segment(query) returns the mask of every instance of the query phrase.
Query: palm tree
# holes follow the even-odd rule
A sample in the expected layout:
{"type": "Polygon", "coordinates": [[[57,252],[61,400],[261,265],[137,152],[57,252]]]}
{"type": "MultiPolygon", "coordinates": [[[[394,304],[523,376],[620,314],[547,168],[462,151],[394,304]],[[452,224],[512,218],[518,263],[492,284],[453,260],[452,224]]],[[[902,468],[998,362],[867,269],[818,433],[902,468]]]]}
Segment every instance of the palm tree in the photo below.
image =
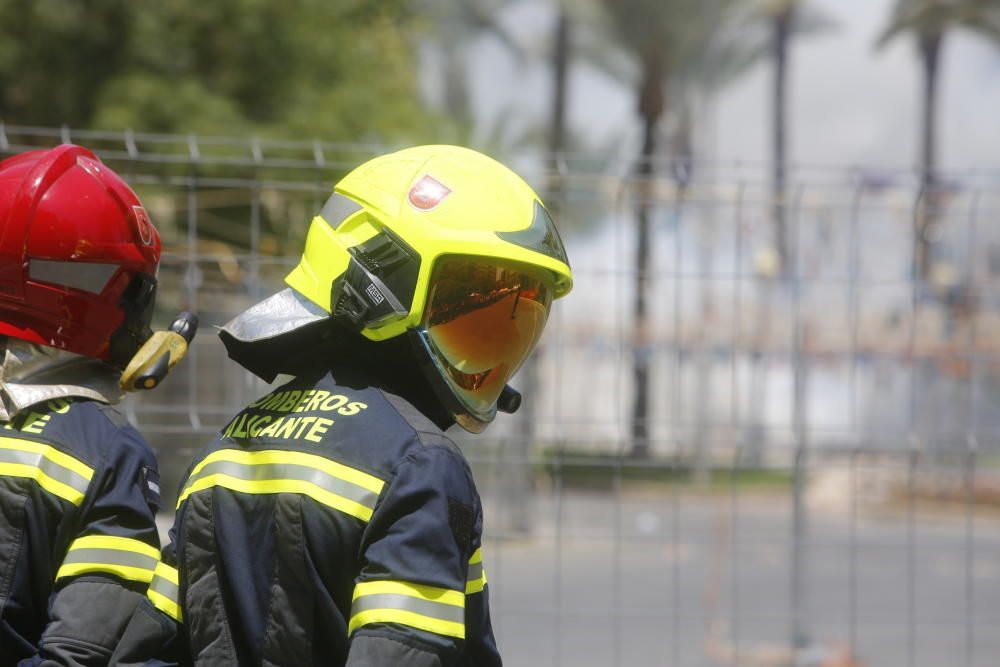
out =
{"type": "Polygon", "coordinates": [[[926,278],[930,270],[930,242],[928,230],[936,218],[939,201],[937,186],[937,106],[942,48],[946,34],[955,28],[966,28],[995,41],[1000,41],[1000,4],[995,0],[898,0],[889,24],[878,40],[878,47],[883,46],[899,35],[909,32],[914,36],[923,73],[922,92],[922,120],[920,130],[920,173],[923,196],[922,214],[918,215],[916,229],[915,266],[919,277],[926,278]]]}
{"type": "Polygon", "coordinates": [[[653,158],[656,153],[657,129],[666,106],[665,87],[677,59],[675,43],[679,25],[683,23],[680,17],[690,15],[690,11],[678,11],[678,5],[688,5],[682,9],[691,10],[688,0],[665,0],[661,2],[638,0],[604,0],[604,4],[624,45],[629,46],[638,65],[637,108],[642,124],[642,147],[636,163],[636,173],[640,180],[640,192],[636,207],[637,232],[634,263],[635,283],[633,310],[636,338],[633,355],[633,382],[632,456],[645,457],[649,455],[649,432],[648,425],[650,381],[648,356],[642,348],[647,322],[647,276],[649,269],[650,225],[650,206],[649,182],[653,175],[653,158]]]}
{"type": "Polygon", "coordinates": [[[566,106],[568,79],[568,68],[571,51],[571,16],[565,4],[560,2],[554,28],[552,54],[553,86],[553,101],[551,111],[549,137],[550,168],[553,173],[557,173],[559,154],[565,149],[566,135],[566,106]]]}
{"type": "MultiPolygon", "coordinates": [[[[507,30],[499,19],[503,11],[513,4],[513,0],[419,0],[416,6],[428,19],[428,23],[432,28],[429,34],[430,40],[440,59],[443,76],[443,102],[447,116],[458,121],[460,135],[467,134],[473,121],[468,80],[469,67],[468,50],[470,43],[481,37],[488,36],[498,41],[518,63],[522,63],[525,56],[523,47],[511,32],[507,30]]],[[[468,136],[457,136],[456,140],[463,142],[468,140],[468,136]]]]}
{"type": "Polygon", "coordinates": [[[651,182],[655,174],[654,159],[658,149],[659,125],[667,111],[682,108],[679,84],[690,71],[690,64],[699,62],[720,26],[718,20],[726,8],[734,5],[733,0],[719,0],[707,4],[698,0],[601,0],[621,48],[628,52],[633,66],[637,108],[642,127],[642,142],[635,168],[639,186],[636,208],[637,230],[634,261],[635,281],[633,312],[636,341],[633,354],[633,374],[632,457],[646,457],[649,453],[650,360],[644,344],[647,334],[647,302],[650,255],[651,182]]]}
{"type": "Polygon", "coordinates": [[[769,3],[768,12],[772,30],[772,54],[774,66],[772,110],[773,209],[776,248],[782,273],[787,274],[789,261],[788,252],[785,198],[787,106],[787,81],[789,44],[792,31],[792,22],[796,12],[798,0],[774,0],[769,3]]]}
{"type": "MultiPolygon", "coordinates": [[[[517,462],[506,476],[505,486],[510,524],[508,528],[517,533],[524,534],[530,531],[533,514],[529,506],[533,484],[530,469],[525,462],[537,439],[537,396],[540,383],[540,366],[545,348],[537,348],[517,374],[517,383],[526,398],[521,405],[516,437],[513,441],[513,453],[517,462]]],[[[558,164],[566,147],[566,105],[568,86],[568,72],[571,53],[571,18],[564,2],[560,2],[554,22],[550,55],[553,94],[547,131],[548,172],[549,176],[543,195],[547,208],[558,221],[563,197],[563,185],[558,164]]]]}
{"type": "MultiPolygon", "coordinates": [[[[582,33],[578,49],[582,55],[612,75],[635,86],[638,113],[642,126],[642,144],[634,169],[640,183],[636,203],[635,289],[633,313],[636,342],[633,360],[632,456],[648,456],[649,440],[648,422],[650,385],[649,358],[642,346],[647,327],[647,280],[650,258],[651,181],[654,175],[654,158],[659,148],[659,126],[668,114],[675,122],[672,147],[677,153],[672,175],[682,190],[693,174],[692,109],[699,98],[706,98],[745,72],[767,52],[770,40],[758,5],[736,0],[602,0],[604,14],[614,31],[613,40],[585,39],[594,36],[582,33]],[[617,48],[608,48],[611,40],[617,48]]],[[[799,21],[790,21],[789,33],[800,30],[799,21]]]]}
{"type": "Polygon", "coordinates": [[[819,31],[829,27],[831,23],[803,0],[760,0],[755,10],[767,32],[767,49],[773,62],[772,101],[772,192],[775,245],[781,274],[787,276],[790,260],[789,255],[785,200],[786,190],[788,121],[787,112],[789,53],[792,38],[798,35],[819,31]]]}

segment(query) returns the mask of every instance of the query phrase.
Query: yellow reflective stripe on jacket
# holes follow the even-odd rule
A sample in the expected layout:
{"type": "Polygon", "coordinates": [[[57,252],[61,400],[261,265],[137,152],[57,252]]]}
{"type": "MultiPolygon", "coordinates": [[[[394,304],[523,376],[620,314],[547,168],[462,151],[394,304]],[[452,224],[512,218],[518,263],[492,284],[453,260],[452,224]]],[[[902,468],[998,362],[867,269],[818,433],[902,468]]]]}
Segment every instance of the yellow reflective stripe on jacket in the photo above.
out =
{"type": "Polygon", "coordinates": [[[69,455],[43,443],[16,438],[0,437],[0,476],[20,477],[32,480],[45,490],[77,506],[81,504],[94,473],[93,469],[69,455]]]}
{"type": "Polygon", "coordinates": [[[348,634],[352,634],[360,627],[374,623],[395,623],[442,635],[465,639],[465,620],[464,615],[465,595],[460,591],[397,581],[372,581],[357,583],[354,592],[348,634]]]}
{"type": "Polygon", "coordinates": [[[160,561],[156,566],[153,578],[147,591],[147,597],[155,607],[178,622],[183,622],[183,616],[180,604],[179,589],[179,574],[176,569],[160,561]]]}
{"type": "Polygon", "coordinates": [[[152,580],[159,553],[157,549],[141,541],[129,538],[106,536],[85,536],[77,539],[72,543],[55,579],[89,573],[98,573],[111,574],[127,580],[147,583],[152,580]]]}
{"type": "Polygon", "coordinates": [[[482,551],[481,547],[476,549],[469,562],[469,567],[467,581],[465,590],[466,594],[473,594],[482,592],[487,582],[486,573],[483,564],[482,551]]]}
{"type": "Polygon", "coordinates": [[[224,449],[211,453],[195,467],[188,479],[177,503],[177,508],[193,493],[216,486],[247,494],[295,493],[305,495],[323,504],[365,521],[370,520],[378,497],[384,485],[384,481],[366,473],[313,454],[280,450],[249,451],[230,449],[224,449]]]}

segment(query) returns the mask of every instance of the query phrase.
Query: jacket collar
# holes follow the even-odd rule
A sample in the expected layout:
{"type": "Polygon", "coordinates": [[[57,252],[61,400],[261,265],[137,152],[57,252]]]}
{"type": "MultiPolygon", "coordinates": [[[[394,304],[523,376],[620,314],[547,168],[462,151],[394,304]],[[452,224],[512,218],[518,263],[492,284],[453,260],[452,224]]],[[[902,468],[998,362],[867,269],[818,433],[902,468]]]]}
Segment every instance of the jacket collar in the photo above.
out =
{"type": "Polygon", "coordinates": [[[124,394],[119,386],[120,373],[110,366],[96,359],[16,339],[0,336],[0,421],[9,421],[27,408],[52,399],[79,397],[110,404],[118,403],[124,394]]]}

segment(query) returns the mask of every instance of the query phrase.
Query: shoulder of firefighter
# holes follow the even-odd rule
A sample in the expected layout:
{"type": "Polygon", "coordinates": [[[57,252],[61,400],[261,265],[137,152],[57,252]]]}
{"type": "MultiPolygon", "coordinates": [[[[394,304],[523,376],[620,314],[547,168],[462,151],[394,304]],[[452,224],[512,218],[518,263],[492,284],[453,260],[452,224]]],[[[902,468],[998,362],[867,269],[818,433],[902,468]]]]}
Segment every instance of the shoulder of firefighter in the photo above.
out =
{"type": "Polygon", "coordinates": [[[9,421],[0,421],[0,665],[33,665],[106,664],[152,579],[159,555],[159,541],[154,519],[159,505],[158,473],[154,453],[141,436],[111,407],[95,401],[76,398],[57,398],[26,408],[9,421]]]}
{"type": "Polygon", "coordinates": [[[116,655],[117,664],[132,664],[397,665],[427,666],[500,664],[488,613],[488,589],[482,554],[482,509],[469,466],[457,447],[434,425],[403,399],[371,387],[337,385],[329,373],[318,379],[299,378],[252,403],[229,422],[192,465],[180,487],[171,543],[164,549],[145,603],[137,610],[116,655]]]}

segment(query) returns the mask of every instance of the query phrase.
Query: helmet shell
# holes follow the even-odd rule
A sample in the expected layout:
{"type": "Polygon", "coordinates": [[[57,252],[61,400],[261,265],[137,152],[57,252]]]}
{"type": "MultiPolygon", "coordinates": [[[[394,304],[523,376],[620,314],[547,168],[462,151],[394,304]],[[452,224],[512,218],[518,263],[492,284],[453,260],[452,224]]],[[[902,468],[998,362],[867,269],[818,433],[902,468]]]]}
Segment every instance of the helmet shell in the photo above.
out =
{"type": "Polygon", "coordinates": [[[332,312],[331,289],[345,273],[352,258],[349,250],[388,230],[418,255],[420,264],[405,315],[363,328],[360,333],[372,340],[386,340],[418,327],[422,320],[434,264],[438,258],[449,254],[508,260],[542,270],[551,278],[556,299],[563,296],[572,289],[572,274],[559,239],[537,194],[509,168],[474,150],[453,146],[421,146],[378,157],[356,168],[336,185],[332,199],[311,223],[302,260],[286,279],[288,285],[328,312],[332,312]],[[532,247],[518,241],[518,235],[538,226],[540,212],[558,248],[532,247]]]}
{"type": "Polygon", "coordinates": [[[6,335],[111,362],[111,338],[126,322],[126,292],[137,276],[145,276],[148,283],[154,282],[161,250],[160,237],[135,193],[119,176],[85,148],[67,144],[52,149],[27,152],[0,162],[0,335],[6,335]]]}

